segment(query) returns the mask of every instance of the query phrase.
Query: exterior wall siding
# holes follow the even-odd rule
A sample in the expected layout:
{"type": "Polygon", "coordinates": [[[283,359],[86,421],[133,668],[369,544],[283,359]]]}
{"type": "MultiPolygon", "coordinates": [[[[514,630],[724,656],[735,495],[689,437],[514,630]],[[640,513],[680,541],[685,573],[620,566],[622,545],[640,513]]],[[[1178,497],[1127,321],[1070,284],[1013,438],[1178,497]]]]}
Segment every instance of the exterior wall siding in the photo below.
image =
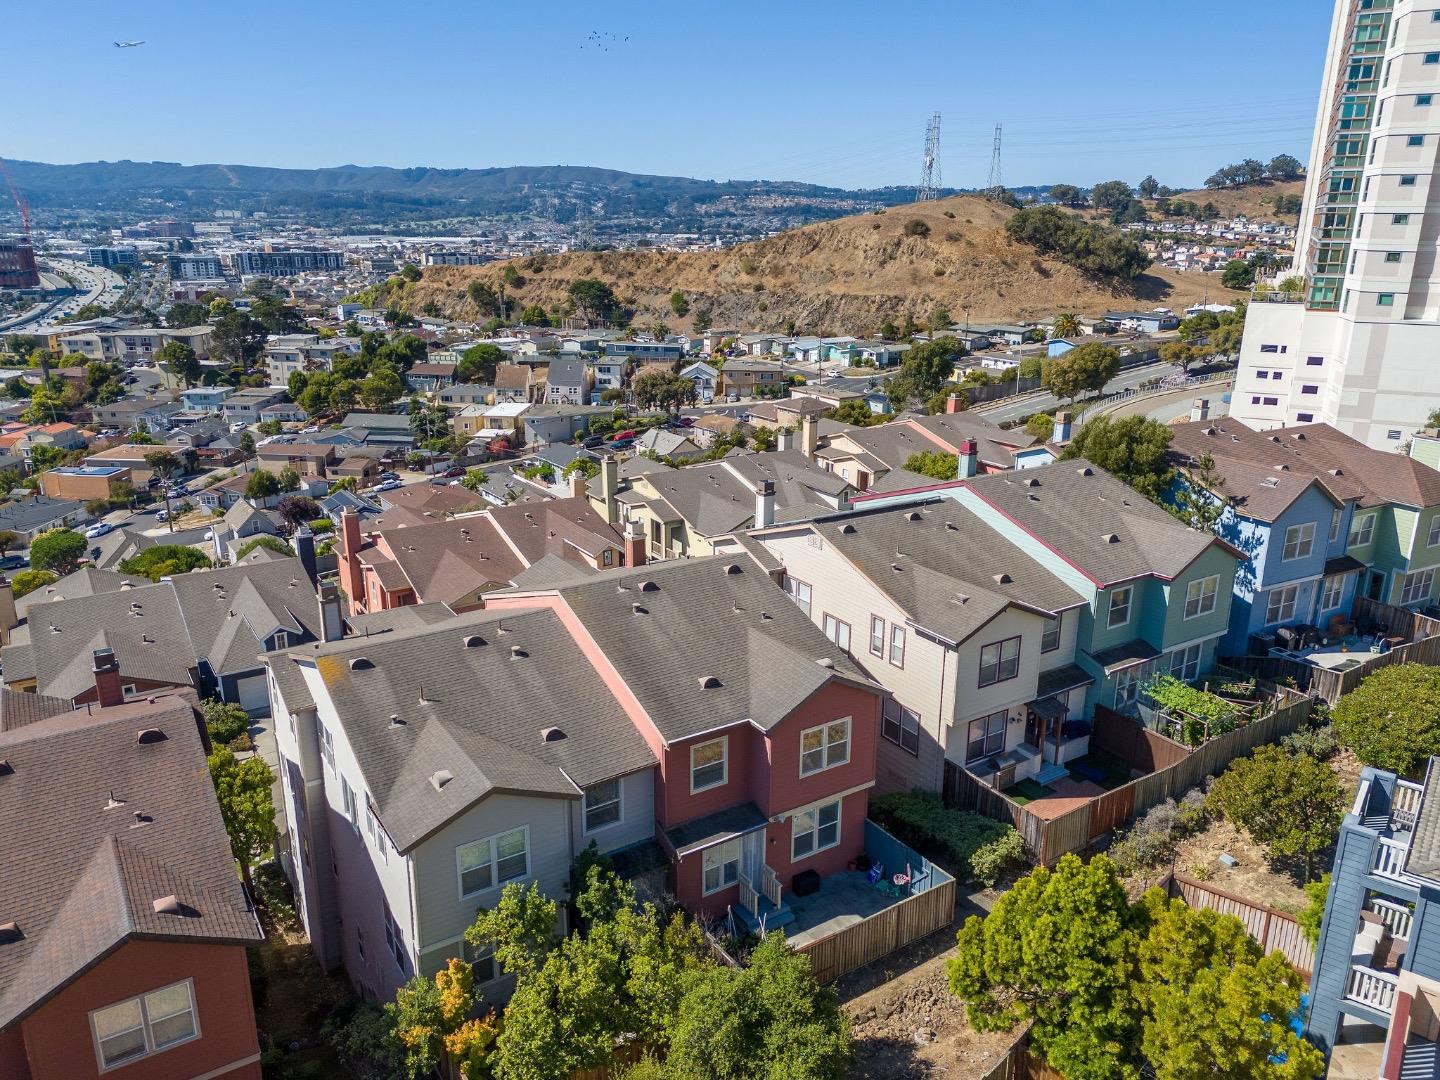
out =
{"type": "Polygon", "coordinates": [[[651,767],[621,777],[621,820],[592,832],[585,832],[583,799],[575,808],[572,825],[572,850],[577,853],[585,849],[593,839],[601,852],[613,851],[654,837],[656,828],[655,798],[656,782],[656,770],[651,767]]]}

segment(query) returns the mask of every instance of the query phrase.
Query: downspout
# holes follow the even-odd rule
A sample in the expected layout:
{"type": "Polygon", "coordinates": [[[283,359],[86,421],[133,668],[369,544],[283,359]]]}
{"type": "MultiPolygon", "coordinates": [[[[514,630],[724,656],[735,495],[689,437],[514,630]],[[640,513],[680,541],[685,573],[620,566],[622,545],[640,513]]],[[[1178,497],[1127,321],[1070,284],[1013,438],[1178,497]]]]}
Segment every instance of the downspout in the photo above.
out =
{"type": "MultiPolygon", "coordinates": [[[[939,708],[937,717],[938,725],[938,736],[943,737],[945,708],[944,703],[944,692],[946,684],[946,675],[947,661],[952,647],[943,644],[942,649],[942,663],[940,677],[939,708]]],[[[942,746],[940,773],[940,785],[943,799],[944,781],[944,763],[947,759],[944,746],[942,746]]],[[[903,715],[902,717],[902,738],[903,736],[903,715]]],[[[956,651],[958,655],[958,645],[956,651]]]]}
{"type": "MultiPolygon", "coordinates": [[[[418,894],[414,872],[414,859],[412,854],[407,853],[405,856],[409,902],[410,939],[413,944],[414,954],[414,974],[420,974],[421,944],[418,931],[418,894]]],[[[381,842],[390,842],[387,835],[381,842]]],[[[462,959],[464,954],[462,945],[462,959]]]]}

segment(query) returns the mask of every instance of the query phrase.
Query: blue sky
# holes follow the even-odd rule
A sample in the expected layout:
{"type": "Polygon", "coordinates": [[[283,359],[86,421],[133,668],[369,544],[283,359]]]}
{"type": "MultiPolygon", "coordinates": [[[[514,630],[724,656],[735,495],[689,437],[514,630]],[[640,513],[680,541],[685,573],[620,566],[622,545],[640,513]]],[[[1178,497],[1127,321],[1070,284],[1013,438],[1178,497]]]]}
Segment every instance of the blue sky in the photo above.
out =
{"type": "Polygon", "coordinates": [[[1246,156],[1307,155],[1331,6],[1321,0],[1210,0],[1204,4],[1125,0],[757,2],[498,2],[494,0],[251,0],[247,4],[69,0],[25,4],[9,0],[0,10],[6,40],[6,84],[32,90],[12,95],[0,121],[0,156],[56,162],[128,159],[312,167],[347,163],[447,167],[571,164],[720,179],[793,179],[851,187],[917,182],[925,123],[933,110],[944,114],[940,166],[947,186],[978,186],[988,177],[993,126],[1004,124],[1003,178],[1008,185],[1140,178],[1149,171],[1173,187],[1199,183],[1218,165],[1246,156]],[[143,48],[115,50],[112,40],[146,39],[143,48]],[[606,38],[603,52],[588,40],[595,31],[606,38]]]}

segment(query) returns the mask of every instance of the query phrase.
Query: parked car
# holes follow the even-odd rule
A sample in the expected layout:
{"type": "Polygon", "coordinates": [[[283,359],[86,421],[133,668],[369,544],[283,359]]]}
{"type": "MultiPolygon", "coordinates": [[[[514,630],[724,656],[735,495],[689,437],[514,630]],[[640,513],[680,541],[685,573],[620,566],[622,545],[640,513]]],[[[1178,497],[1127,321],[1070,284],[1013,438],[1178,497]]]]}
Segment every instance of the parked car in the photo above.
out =
{"type": "Polygon", "coordinates": [[[101,522],[85,530],[84,536],[88,539],[93,539],[102,537],[115,530],[115,526],[107,522],[101,522]]]}
{"type": "Polygon", "coordinates": [[[608,441],[615,442],[626,440],[633,442],[638,434],[633,430],[627,429],[620,432],[614,433],[608,437],[608,441]]]}
{"type": "Polygon", "coordinates": [[[601,446],[607,438],[603,435],[594,435],[586,438],[580,443],[581,448],[592,449],[601,446]]]}
{"type": "Polygon", "coordinates": [[[609,446],[614,449],[622,449],[632,447],[636,440],[632,437],[617,439],[609,443],[609,446]]]}
{"type": "Polygon", "coordinates": [[[398,474],[392,471],[384,471],[379,474],[380,480],[385,481],[398,480],[399,478],[398,474]]]}
{"type": "Polygon", "coordinates": [[[0,559],[0,570],[12,570],[28,568],[30,564],[28,557],[18,554],[6,556],[0,559]]]}
{"type": "Polygon", "coordinates": [[[162,508],[156,514],[156,521],[161,523],[168,522],[170,518],[170,513],[162,508]]]}
{"type": "Polygon", "coordinates": [[[375,486],[373,490],[377,492],[385,492],[394,490],[404,486],[400,480],[396,479],[385,480],[375,486]]]}
{"type": "Polygon", "coordinates": [[[443,477],[448,478],[463,477],[466,472],[466,468],[455,466],[444,471],[443,477]]]}

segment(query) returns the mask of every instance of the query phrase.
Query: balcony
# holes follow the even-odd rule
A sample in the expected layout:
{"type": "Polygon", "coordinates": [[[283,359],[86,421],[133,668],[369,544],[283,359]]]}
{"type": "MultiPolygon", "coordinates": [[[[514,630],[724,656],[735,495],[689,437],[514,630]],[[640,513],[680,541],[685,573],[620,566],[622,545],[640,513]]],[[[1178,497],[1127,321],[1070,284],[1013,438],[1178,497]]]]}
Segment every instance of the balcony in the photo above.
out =
{"type": "Polygon", "coordinates": [[[1399,976],[1362,966],[1352,966],[1347,983],[1345,996],[1348,1000],[1389,1016],[1393,1011],[1399,976]]]}

